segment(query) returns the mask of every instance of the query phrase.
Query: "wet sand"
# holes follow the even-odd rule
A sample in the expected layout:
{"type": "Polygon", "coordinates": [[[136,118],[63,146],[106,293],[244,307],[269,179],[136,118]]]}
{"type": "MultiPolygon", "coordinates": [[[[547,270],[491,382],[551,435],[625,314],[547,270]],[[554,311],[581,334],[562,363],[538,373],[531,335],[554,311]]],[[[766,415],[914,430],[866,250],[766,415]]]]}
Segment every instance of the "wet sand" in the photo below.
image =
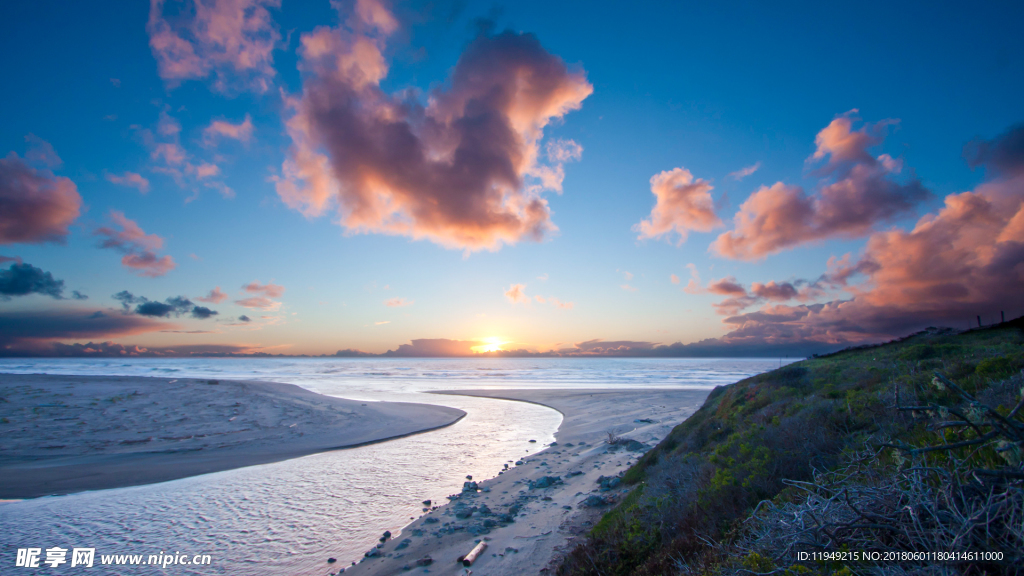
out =
{"type": "Polygon", "coordinates": [[[282,460],[334,449],[357,446],[432,430],[455,423],[466,414],[459,409],[425,404],[353,401],[316,394],[294,385],[264,382],[100,376],[0,375],[0,499],[13,499],[146,484],[282,460]]]}

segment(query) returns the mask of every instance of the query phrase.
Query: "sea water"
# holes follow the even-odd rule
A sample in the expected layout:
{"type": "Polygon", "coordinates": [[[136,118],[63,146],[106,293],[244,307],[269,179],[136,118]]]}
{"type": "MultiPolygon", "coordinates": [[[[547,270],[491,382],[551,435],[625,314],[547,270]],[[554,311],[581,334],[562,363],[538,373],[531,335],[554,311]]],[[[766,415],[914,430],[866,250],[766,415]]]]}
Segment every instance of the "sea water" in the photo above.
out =
{"type": "Polygon", "coordinates": [[[515,388],[713,388],[777,367],[779,359],[389,359],[297,358],[148,359],[0,359],[0,373],[134,376],[263,380],[290,383],[319,393],[366,401],[409,401],[450,406],[466,411],[467,416],[453,426],[388,442],[148,485],[0,503],[0,573],[14,569],[17,549],[31,547],[45,549],[56,547],[68,549],[67,563],[53,569],[42,563],[38,571],[54,574],[108,574],[154,573],[152,567],[70,567],[72,548],[96,548],[96,565],[103,555],[160,555],[211,555],[211,565],[196,567],[173,565],[159,571],[168,574],[327,574],[360,559],[386,529],[398,536],[402,526],[422,513],[422,500],[444,503],[446,495],[459,492],[467,474],[478,480],[495,476],[504,465],[540,450],[553,440],[562,417],[556,410],[528,403],[425,393],[431,390],[515,388]]]}

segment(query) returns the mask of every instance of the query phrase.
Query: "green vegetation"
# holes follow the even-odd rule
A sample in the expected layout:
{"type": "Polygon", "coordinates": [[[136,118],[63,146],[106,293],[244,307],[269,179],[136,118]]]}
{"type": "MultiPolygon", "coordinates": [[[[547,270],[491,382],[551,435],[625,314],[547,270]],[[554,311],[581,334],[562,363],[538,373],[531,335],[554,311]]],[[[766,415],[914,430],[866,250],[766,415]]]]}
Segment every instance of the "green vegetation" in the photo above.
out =
{"type": "Polygon", "coordinates": [[[572,550],[557,572],[562,575],[763,574],[903,573],[921,570],[945,573],[1003,574],[1019,570],[1024,548],[1024,419],[1021,414],[1024,403],[1024,323],[1020,319],[991,328],[962,333],[933,329],[888,344],[852,349],[806,360],[714,390],[700,410],[676,428],[623,476],[634,489],[592,529],[587,540],[572,550]],[[895,561],[799,560],[798,553],[826,551],[957,552],[1003,552],[1003,559],[963,558],[946,563],[924,558],[895,561]]]}

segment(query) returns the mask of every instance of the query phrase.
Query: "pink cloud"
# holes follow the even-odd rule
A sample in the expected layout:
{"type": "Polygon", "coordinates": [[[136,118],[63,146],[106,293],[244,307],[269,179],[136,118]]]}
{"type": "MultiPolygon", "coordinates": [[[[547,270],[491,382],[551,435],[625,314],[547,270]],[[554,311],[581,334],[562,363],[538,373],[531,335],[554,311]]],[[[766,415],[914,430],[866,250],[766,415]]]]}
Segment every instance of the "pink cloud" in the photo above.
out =
{"type": "Polygon", "coordinates": [[[680,236],[678,244],[684,243],[690,231],[709,232],[722,225],[722,221],[715,212],[715,205],[711,197],[712,185],[706,181],[698,178],[694,181],[693,176],[686,168],[675,168],[650,177],[650,191],[657,200],[650,212],[650,218],[637,223],[633,230],[640,233],[639,239],[669,237],[674,233],[680,236]]]}
{"type": "Polygon", "coordinates": [[[286,289],[282,286],[271,283],[261,285],[257,280],[241,287],[247,292],[252,293],[259,293],[271,298],[277,298],[282,296],[286,289]]]}
{"type": "Polygon", "coordinates": [[[522,284],[513,284],[504,293],[505,297],[512,303],[528,303],[530,299],[525,293],[525,289],[526,285],[522,284]]]}
{"type": "Polygon", "coordinates": [[[254,309],[258,309],[272,311],[279,309],[281,305],[281,302],[272,300],[270,298],[258,296],[237,300],[234,302],[241,306],[254,309]]]}
{"type": "MultiPolygon", "coordinates": [[[[55,176],[50,170],[33,168],[15,153],[11,152],[5,157],[0,159],[0,244],[25,243],[64,242],[68,234],[68,227],[80,215],[82,200],[75,184],[68,178],[55,176]]],[[[35,143],[35,151],[43,148],[44,152],[35,155],[36,163],[46,163],[48,156],[57,156],[44,140],[29,140],[35,143]]]]}
{"type": "Polygon", "coordinates": [[[218,304],[228,299],[229,297],[226,293],[222,292],[218,285],[212,290],[210,290],[207,296],[195,298],[195,300],[203,302],[218,304]]]}
{"type": "Polygon", "coordinates": [[[730,276],[719,280],[710,282],[707,288],[707,291],[714,294],[727,295],[746,295],[747,291],[744,287],[737,283],[735,278],[730,276]]]}
{"type": "Polygon", "coordinates": [[[404,298],[393,298],[385,301],[384,304],[388,307],[403,307],[412,305],[415,301],[407,300],[404,298]]]}
{"type": "Polygon", "coordinates": [[[281,39],[267,8],[279,8],[280,0],[199,0],[187,2],[186,7],[175,11],[176,16],[169,16],[165,8],[165,0],[151,0],[147,31],[150,37],[150,45],[157,62],[160,75],[171,88],[185,80],[212,78],[212,86],[216,91],[232,93],[242,88],[264,93],[272,85],[275,74],[272,61],[272,51],[281,39]]]}
{"type": "Polygon", "coordinates": [[[538,149],[546,125],[579,108],[592,89],[582,71],[571,71],[559,58],[547,52],[533,35],[507,32],[496,35],[480,34],[464,51],[446,83],[432,90],[425,107],[402,92],[387,95],[380,86],[390,67],[383,53],[387,36],[398,28],[394,17],[380,2],[361,0],[343,27],[321,27],[302,35],[298,52],[303,76],[303,94],[286,100],[293,113],[285,125],[293,143],[275,185],[284,204],[312,218],[336,207],[341,225],[351,233],[381,233],[428,240],[443,246],[468,251],[493,249],[525,239],[540,240],[555,229],[543,191],[561,189],[558,159],[579,156],[576,148],[565,143],[553,151],[554,166],[541,163],[538,149]]]}
{"type": "Polygon", "coordinates": [[[670,276],[670,280],[672,284],[679,284],[680,282],[680,277],[675,274],[671,274],[670,276]]]}
{"type": "Polygon", "coordinates": [[[566,310],[571,310],[574,306],[574,302],[564,302],[557,299],[557,298],[552,297],[548,299],[551,304],[558,308],[566,310]]]}
{"type": "Polygon", "coordinates": [[[137,189],[144,194],[149,191],[149,180],[137,173],[126,171],[121,175],[107,174],[106,179],[110,182],[117,185],[132,187],[137,189]]]}
{"type": "Polygon", "coordinates": [[[682,244],[690,231],[708,232],[723,224],[716,213],[710,191],[714,188],[702,179],[695,180],[690,172],[684,168],[676,168],[653,176],[650,181],[652,193],[658,198],[648,220],[643,220],[632,228],[640,233],[639,239],[656,238],[664,236],[670,236],[673,232],[679,236],[678,244],[682,244]]]}
{"type": "Polygon", "coordinates": [[[253,126],[250,115],[246,114],[244,120],[238,124],[233,124],[225,120],[215,120],[203,130],[203,139],[207,144],[211,144],[217,140],[223,138],[233,139],[247,144],[251,140],[253,132],[253,126]]]}
{"type": "Polygon", "coordinates": [[[817,172],[830,179],[809,196],[801,187],[781,183],[762,187],[747,198],[734,218],[734,229],[720,235],[712,245],[712,250],[722,256],[735,259],[756,260],[771,254],[806,243],[833,237],[853,238],[866,235],[879,223],[890,221],[911,211],[916,204],[928,197],[928,191],[915,179],[903,184],[893,178],[902,168],[901,162],[883,154],[875,158],[868,153],[867,148],[881,143],[887,126],[896,122],[887,120],[851,132],[852,118],[847,115],[834,119],[817,137],[817,150],[808,161],[830,160],[817,172]]]}
{"type": "Polygon", "coordinates": [[[1020,315],[1020,295],[1024,286],[1024,146],[1015,146],[1014,142],[1024,142],[1024,124],[990,141],[973,144],[998,151],[982,162],[995,176],[970,191],[946,195],[943,208],[921,217],[910,231],[897,229],[872,233],[862,254],[855,262],[848,256],[830,259],[822,282],[845,288],[851,298],[818,304],[792,306],[775,304],[724,321],[735,329],[722,339],[728,342],[759,342],[776,343],[811,341],[842,344],[889,338],[929,326],[948,324],[963,326],[980,314],[987,323],[999,318],[999,311],[1020,315]],[[860,283],[850,284],[854,278],[863,278],[860,283]]]}
{"type": "Polygon", "coordinates": [[[155,234],[148,234],[135,222],[129,219],[121,212],[112,210],[109,215],[112,224],[98,228],[94,231],[95,235],[103,237],[99,247],[114,249],[124,254],[121,261],[122,265],[145,277],[161,277],[177,266],[171,256],[159,256],[155,253],[163,247],[163,238],[155,234]]]}
{"type": "Polygon", "coordinates": [[[751,175],[755,173],[761,166],[761,162],[756,162],[755,164],[742,168],[741,169],[731,173],[727,177],[727,178],[738,181],[751,175]]]}

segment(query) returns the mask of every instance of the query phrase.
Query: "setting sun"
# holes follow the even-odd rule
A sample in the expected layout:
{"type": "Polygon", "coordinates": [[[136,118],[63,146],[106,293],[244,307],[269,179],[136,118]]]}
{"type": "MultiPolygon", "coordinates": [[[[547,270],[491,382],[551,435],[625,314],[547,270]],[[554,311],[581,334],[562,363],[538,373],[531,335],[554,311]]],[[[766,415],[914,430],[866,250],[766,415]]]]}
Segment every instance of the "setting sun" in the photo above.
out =
{"type": "Polygon", "coordinates": [[[477,353],[501,351],[502,350],[501,346],[508,343],[497,337],[488,337],[480,340],[486,343],[485,344],[473,347],[472,350],[477,353]]]}

